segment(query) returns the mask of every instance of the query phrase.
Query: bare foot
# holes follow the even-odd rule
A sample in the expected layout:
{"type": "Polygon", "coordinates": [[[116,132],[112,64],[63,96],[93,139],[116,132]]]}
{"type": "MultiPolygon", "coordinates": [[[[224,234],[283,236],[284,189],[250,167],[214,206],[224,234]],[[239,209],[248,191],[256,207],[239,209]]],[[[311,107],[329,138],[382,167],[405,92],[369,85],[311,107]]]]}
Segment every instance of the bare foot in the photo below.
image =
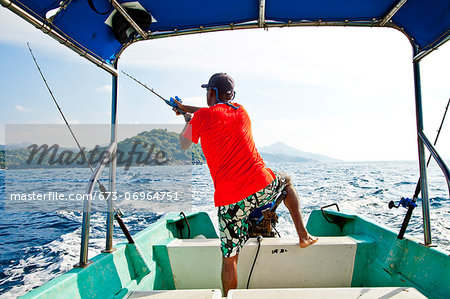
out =
{"type": "Polygon", "coordinates": [[[306,238],[301,238],[300,236],[300,241],[299,245],[301,248],[305,248],[317,242],[318,240],[318,238],[316,237],[314,237],[308,234],[306,238]]]}

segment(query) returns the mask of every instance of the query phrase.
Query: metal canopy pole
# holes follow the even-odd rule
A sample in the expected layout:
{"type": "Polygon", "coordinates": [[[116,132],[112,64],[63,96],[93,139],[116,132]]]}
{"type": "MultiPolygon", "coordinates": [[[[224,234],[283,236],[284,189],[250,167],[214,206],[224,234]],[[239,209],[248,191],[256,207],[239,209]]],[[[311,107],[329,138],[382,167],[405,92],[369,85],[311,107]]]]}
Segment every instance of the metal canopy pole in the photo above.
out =
{"type": "MultiPolygon", "coordinates": [[[[106,247],[102,252],[106,253],[110,253],[116,250],[113,246],[113,232],[114,210],[115,186],[116,175],[117,155],[117,146],[113,153],[113,158],[111,161],[109,169],[109,195],[107,201],[108,206],[107,215],[106,247]]],[[[111,115],[111,143],[115,143],[117,145],[117,111],[118,89],[118,76],[112,75],[112,92],[111,115]]],[[[118,62],[118,58],[114,63],[114,67],[117,71],[118,62]]]]}
{"type": "Polygon", "coordinates": [[[134,20],[133,20],[122,6],[117,0],[111,0],[111,3],[114,7],[127,21],[144,39],[147,39],[148,38],[148,34],[138,26],[134,20]]]}
{"type": "Polygon", "coordinates": [[[414,58],[414,61],[419,61],[432,52],[432,51],[437,50],[437,49],[448,41],[450,40],[450,35],[438,43],[435,44],[427,50],[422,50],[422,51],[417,53],[414,58]]]}
{"type": "Polygon", "coordinates": [[[101,173],[111,156],[116,150],[116,143],[111,143],[108,147],[105,153],[99,161],[97,167],[93,172],[89,181],[86,193],[83,196],[83,208],[82,231],[81,241],[80,256],[80,262],[73,266],[79,268],[85,268],[93,262],[88,260],[88,249],[90,225],[91,209],[91,202],[94,198],[92,195],[96,183],[101,173]]]}
{"type": "Polygon", "coordinates": [[[387,25],[385,24],[391,20],[391,19],[400,9],[407,1],[408,0],[400,0],[395,6],[395,7],[388,12],[383,18],[380,23],[381,26],[387,25]]]}
{"type": "MultiPolygon", "coordinates": [[[[421,92],[420,72],[419,61],[413,61],[414,82],[415,92],[416,119],[417,125],[418,152],[419,156],[420,174],[420,180],[422,200],[423,227],[424,231],[424,246],[430,246],[432,242],[431,237],[430,217],[429,204],[428,191],[425,155],[424,143],[420,136],[424,129],[423,124],[422,97],[421,92]]],[[[418,50],[416,45],[413,45],[413,57],[417,54],[418,50]]]]}
{"type": "Polygon", "coordinates": [[[14,13],[35,27],[70,49],[99,67],[105,70],[113,75],[117,75],[116,70],[109,65],[105,62],[88,52],[88,50],[81,46],[77,43],[68,37],[58,32],[39,18],[35,17],[14,3],[9,0],[0,0],[0,4],[14,13]]]}
{"type": "Polygon", "coordinates": [[[265,25],[265,0],[260,0],[259,5],[259,14],[258,23],[258,27],[264,27],[265,25]]]}

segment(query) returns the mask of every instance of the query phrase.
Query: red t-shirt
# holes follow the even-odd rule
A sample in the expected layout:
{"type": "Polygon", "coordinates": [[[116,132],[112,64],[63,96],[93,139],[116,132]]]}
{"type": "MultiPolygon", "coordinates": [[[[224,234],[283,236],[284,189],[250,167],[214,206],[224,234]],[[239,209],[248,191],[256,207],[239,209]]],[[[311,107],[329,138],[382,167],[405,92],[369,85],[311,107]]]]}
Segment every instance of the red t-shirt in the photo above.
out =
{"type": "Polygon", "coordinates": [[[241,107],[237,110],[225,104],[220,104],[207,108],[203,108],[195,112],[183,136],[197,144],[200,138],[203,151],[214,183],[215,191],[214,198],[215,206],[221,206],[235,203],[266,187],[276,178],[271,169],[266,168],[263,160],[256,149],[251,130],[251,123],[247,112],[241,105],[234,103],[233,105],[241,107]]]}

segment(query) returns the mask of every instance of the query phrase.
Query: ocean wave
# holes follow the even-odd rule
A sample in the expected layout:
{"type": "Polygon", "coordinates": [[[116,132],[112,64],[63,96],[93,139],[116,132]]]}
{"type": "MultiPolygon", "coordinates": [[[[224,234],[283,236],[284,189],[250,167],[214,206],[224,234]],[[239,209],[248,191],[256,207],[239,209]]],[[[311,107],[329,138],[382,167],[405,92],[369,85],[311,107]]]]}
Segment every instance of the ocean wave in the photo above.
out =
{"type": "MultiPolygon", "coordinates": [[[[332,203],[337,203],[341,209],[351,210],[392,229],[399,230],[406,212],[402,207],[390,210],[387,203],[392,200],[398,202],[400,198],[413,195],[418,176],[416,162],[406,163],[379,162],[375,163],[362,162],[356,163],[318,164],[302,163],[273,163],[269,165],[275,170],[282,170],[289,173],[300,196],[303,216],[306,223],[311,211],[332,203]]],[[[52,278],[69,270],[78,262],[82,215],[81,207],[60,209],[53,211],[31,211],[19,213],[10,213],[5,217],[6,210],[0,208],[0,249],[2,253],[0,260],[0,285],[8,298],[22,295],[52,278]]],[[[18,177],[8,183],[8,192],[30,190],[43,187],[49,191],[59,188],[71,191],[84,188],[89,172],[76,170],[72,173],[68,172],[45,170],[44,174],[25,172],[20,172],[33,177],[18,177]]],[[[434,177],[431,170],[429,177],[431,196],[430,201],[433,242],[446,251],[450,251],[450,200],[442,177],[434,177]]],[[[189,183],[192,183],[192,211],[207,211],[217,231],[217,212],[214,206],[214,189],[207,165],[190,167],[189,183]]],[[[169,186],[174,182],[183,181],[180,177],[186,171],[181,171],[168,174],[161,171],[160,175],[167,175],[162,178],[154,175],[155,169],[149,168],[130,169],[127,173],[122,168],[118,170],[117,190],[128,190],[132,191],[147,190],[152,183],[167,182],[169,186]]],[[[134,203],[118,203],[125,215],[123,219],[132,234],[137,233],[162,217],[164,213],[151,210],[145,202],[134,203]]],[[[99,253],[105,245],[105,232],[106,214],[95,208],[91,218],[91,235],[88,252],[91,257],[99,253]]],[[[279,220],[277,228],[283,237],[296,237],[290,214],[283,204],[278,208],[279,220]]],[[[406,233],[408,237],[414,238],[419,240],[423,239],[423,226],[420,214],[421,204],[418,200],[418,207],[414,213],[406,233]]],[[[1,182],[5,172],[0,172],[0,201],[5,202],[5,189],[1,182]]],[[[114,231],[114,242],[124,241],[123,233],[116,227],[114,231]]],[[[102,182],[108,183],[107,178],[102,177],[102,182]]]]}

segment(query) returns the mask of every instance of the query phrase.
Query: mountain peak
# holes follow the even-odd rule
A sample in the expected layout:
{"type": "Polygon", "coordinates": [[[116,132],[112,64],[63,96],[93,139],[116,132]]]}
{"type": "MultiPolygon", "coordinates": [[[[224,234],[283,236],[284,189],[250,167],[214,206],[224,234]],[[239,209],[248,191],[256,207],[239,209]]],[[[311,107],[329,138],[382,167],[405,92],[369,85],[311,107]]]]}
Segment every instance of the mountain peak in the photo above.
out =
{"type": "Polygon", "coordinates": [[[298,158],[299,157],[310,160],[314,160],[320,162],[340,162],[341,160],[336,159],[328,157],[323,155],[307,152],[302,151],[294,147],[288,145],[280,141],[278,141],[273,144],[269,146],[260,148],[258,152],[274,155],[278,155],[289,156],[298,158]]]}

